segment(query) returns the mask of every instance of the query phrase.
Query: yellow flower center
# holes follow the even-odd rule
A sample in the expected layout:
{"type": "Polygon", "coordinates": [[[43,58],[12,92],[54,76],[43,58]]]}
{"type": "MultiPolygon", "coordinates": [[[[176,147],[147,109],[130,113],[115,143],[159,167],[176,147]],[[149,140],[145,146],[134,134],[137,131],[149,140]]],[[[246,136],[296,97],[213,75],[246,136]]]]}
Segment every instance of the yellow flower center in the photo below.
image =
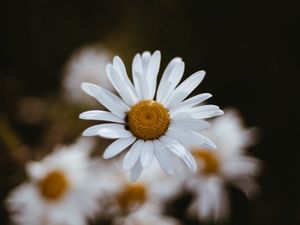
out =
{"type": "Polygon", "coordinates": [[[126,212],[130,211],[130,210],[143,204],[147,199],[147,194],[145,186],[142,184],[137,183],[133,184],[128,184],[120,193],[116,198],[117,202],[122,209],[126,212]]]}
{"type": "Polygon", "coordinates": [[[39,187],[41,195],[48,200],[54,201],[59,199],[64,195],[68,188],[69,184],[67,179],[63,173],[59,171],[53,171],[51,172],[45,176],[46,177],[39,182],[39,187]]]}
{"type": "Polygon", "coordinates": [[[168,128],[170,121],[168,110],[164,106],[157,102],[152,100],[143,100],[138,103],[131,108],[127,115],[127,122],[128,128],[137,138],[147,140],[152,140],[158,138],[165,133],[168,128]]]}
{"type": "Polygon", "coordinates": [[[220,166],[218,157],[215,152],[211,150],[202,149],[198,149],[193,152],[193,155],[196,159],[200,165],[200,172],[205,175],[211,175],[215,174],[219,172],[220,166]]]}

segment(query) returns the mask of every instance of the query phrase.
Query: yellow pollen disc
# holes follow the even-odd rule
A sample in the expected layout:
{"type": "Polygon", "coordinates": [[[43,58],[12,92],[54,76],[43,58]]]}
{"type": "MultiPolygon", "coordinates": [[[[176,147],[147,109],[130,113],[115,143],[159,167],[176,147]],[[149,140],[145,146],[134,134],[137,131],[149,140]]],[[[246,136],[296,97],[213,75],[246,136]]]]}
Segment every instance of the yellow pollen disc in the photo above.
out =
{"type": "Polygon", "coordinates": [[[126,212],[130,210],[143,204],[147,199],[147,195],[145,186],[142,184],[134,183],[136,184],[128,184],[120,194],[116,197],[117,202],[122,209],[126,212]]]}
{"type": "Polygon", "coordinates": [[[152,140],[158,138],[165,133],[168,128],[170,121],[168,110],[164,106],[157,102],[152,100],[143,100],[138,103],[131,108],[127,115],[127,122],[128,128],[137,138],[147,140],[152,140]]]}
{"type": "Polygon", "coordinates": [[[198,162],[199,163],[201,163],[200,172],[205,175],[210,175],[218,173],[220,167],[219,160],[215,152],[211,150],[199,149],[192,153],[198,162]]]}
{"type": "Polygon", "coordinates": [[[48,200],[54,201],[60,199],[67,190],[69,185],[67,179],[63,173],[59,171],[53,171],[46,175],[44,179],[39,182],[39,187],[41,195],[48,200]]]}

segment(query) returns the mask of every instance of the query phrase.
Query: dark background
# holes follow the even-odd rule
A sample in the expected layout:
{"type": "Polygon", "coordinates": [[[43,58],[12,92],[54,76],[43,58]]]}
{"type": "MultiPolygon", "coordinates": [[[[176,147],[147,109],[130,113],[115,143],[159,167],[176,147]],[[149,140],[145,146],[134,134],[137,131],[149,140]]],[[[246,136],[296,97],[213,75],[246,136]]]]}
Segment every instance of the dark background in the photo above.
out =
{"type": "MultiPolygon", "coordinates": [[[[208,74],[200,89],[214,94],[213,102],[222,107],[233,106],[240,110],[248,126],[257,126],[261,128],[262,137],[260,143],[252,149],[252,154],[262,160],[265,165],[264,172],[259,180],[262,187],[262,195],[250,203],[241,193],[232,190],[232,217],[228,224],[245,225],[285,225],[300,224],[300,163],[299,144],[294,144],[298,139],[299,130],[296,125],[299,120],[298,109],[299,95],[297,78],[300,74],[299,51],[300,36],[297,32],[300,26],[299,7],[287,1],[242,1],[235,3],[224,1],[178,1],[166,0],[144,1],[100,1],[78,1],[33,0],[29,1],[0,1],[0,114],[13,131],[17,133],[25,146],[38,146],[40,138],[47,128],[47,124],[30,126],[22,124],[17,118],[16,101],[25,96],[35,96],[45,98],[56,95],[60,92],[63,67],[74,50],[83,45],[100,42],[113,49],[125,60],[126,64],[130,67],[133,55],[144,50],[162,50],[162,69],[174,56],[181,56],[186,63],[186,75],[203,68],[208,74]]],[[[15,162],[0,137],[1,201],[5,198],[9,190],[17,184],[15,176],[15,162]]],[[[9,217],[1,205],[0,219],[2,224],[6,224],[9,217]]]]}

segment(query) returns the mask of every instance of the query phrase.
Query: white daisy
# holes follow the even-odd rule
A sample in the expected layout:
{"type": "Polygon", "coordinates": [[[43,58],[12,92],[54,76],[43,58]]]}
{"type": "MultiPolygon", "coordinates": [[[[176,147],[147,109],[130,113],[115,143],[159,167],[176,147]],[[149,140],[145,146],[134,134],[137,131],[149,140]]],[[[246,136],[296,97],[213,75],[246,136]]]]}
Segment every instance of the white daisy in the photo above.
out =
{"type": "Polygon", "coordinates": [[[86,224],[86,219],[92,217],[98,211],[100,206],[98,200],[104,195],[101,181],[98,176],[99,172],[93,162],[89,159],[88,154],[91,143],[86,140],[80,140],[79,142],[69,147],[58,147],[56,151],[39,162],[29,162],[26,167],[27,173],[29,177],[29,181],[16,188],[10,195],[7,200],[7,205],[9,210],[12,214],[12,220],[18,224],[23,225],[55,225],[59,224],[66,225],[82,225],[86,224]]]}
{"type": "Polygon", "coordinates": [[[138,54],[134,57],[132,65],[133,83],[129,80],[125,67],[121,59],[117,55],[113,60],[113,64],[107,65],[106,70],[108,76],[115,89],[119,93],[119,97],[102,87],[89,83],[83,83],[81,88],[89,95],[97,99],[100,103],[106,107],[109,111],[94,110],[85,112],[80,115],[80,119],[99,120],[111,122],[93,126],[87,129],[83,133],[84,136],[101,136],[106,138],[117,139],[105,151],[103,157],[106,159],[112,158],[130,146],[130,148],[123,161],[124,170],[131,170],[131,177],[133,181],[137,180],[144,168],[150,165],[154,157],[156,157],[164,171],[169,174],[173,174],[174,168],[173,162],[170,159],[170,154],[174,154],[178,157],[192,170],[196,170],[196,161],[187,149],[187,147],[195,146],[201,146],[212,149],[216,148],[215,144],[196,131],[207,129],[209,125],[204,119],[223,114],[219,107],[214,105],[198,105],[212,96],[207,93],[197,95],[191,98],[186,99],[193,90],[200,84],[204,77],[205,71],[199,71],[193,74],[180,84],[179,83],[183,75],[184,69],[184,62],[179,58],[174,58],[168,65],[163,74],[157,89],[157,79],[160,63],[161,56],[159,51],[155,51],[152,55],[148,52],[144,52],[142,55],[138,54]]]}
{"type": "Polygon", "coordinates": [[[95,47],[90,46],[88,47],[84,47],[76,51],[71,57],[69,61],[66,65],[63,81],[64,94],[69,101],[76,103],[80,103],[91,104],[95,102],[91,99],[78,90],[82,82],[89,82],[101,84],[101,86],[112,91],[113,87],[105,73],[105,69],[106,65],[110,62],[113,57],[111,53],[105,48],[95,47]]]}
{"type": "Polygon", "coordinates": [[[255,143],[255,129],[252,128],[248,129],[243,127],[242,120],[234,110],[225,111],[224,116],[214,119],[211,125],[211,129],[205,134],[218,144],[218,150],[214,151],[203,149],[194,149],[193,154],[198,164],[198,172],[191,175],[187,181],[187,185],[196,195],[196,199],[190,209],[197,214],[200,219],[206,220],[215,219],[213,220],[224,219],[229,215],[229,198],[224,185],[228,183],[235,186],[245,193],[249,197],[257,192],[258,186],[254,179],[258,175],[260,168],[260,162],[256,159],[244,154],[244,150],[251,145],[255,143]]]}
{"type": "Polygon", "coordinates": [[[162,172],[159,167],[158,163],[154,163],[144,171],[138,182],[132,182],[127,177],[118,160],[113,160],[106,164],[106,176],[110,181],[108,184],[107,189],[109,193],[110,203],[107,210],[105,210],[104,214],[113,215],[126,215],[142,208],[149,208],[147,209],[155,208],[156,212],[163,211],[163,203],[168,199],[177,193],[181,184],[176,178],[176,180],[162,172]]]}

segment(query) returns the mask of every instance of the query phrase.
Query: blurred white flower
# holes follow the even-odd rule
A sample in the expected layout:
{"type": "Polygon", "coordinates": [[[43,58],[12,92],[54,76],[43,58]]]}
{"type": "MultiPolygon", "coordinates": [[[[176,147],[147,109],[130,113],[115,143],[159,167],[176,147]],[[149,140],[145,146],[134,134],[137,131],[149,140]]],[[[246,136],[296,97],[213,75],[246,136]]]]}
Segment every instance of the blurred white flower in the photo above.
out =
{"type": "Polygon", "coordinates": [[[97,103],[87,96],[81,91],[79,89],[82,82],[90,82],[98,84],[106,88],[107,89],[112,90],[113,88],[105,72],[105,68],[108,63],[112,60],[112,56],[110,52],[104,48],[94,47],[85,47],[75,52],[71,57],[69,61],[66,65],[63,81],[64,94],[67,100],[76,103],[93,104],[97,103]]]}
{"type": "Polygon", "coordinates": [[[99,178],[98,164],[89,159],[89,154],[93,143],[89,140],[80,139],[77,143],[68,147],[59,146],[51,155],[45,157],[41,162],[29,162],[26,168],[27,174],[29,177],[29,181],[16,188],[9,196],[7,200],[7,206],[12,215],[12,219],[16,224],[25,225],[59,225],[85,225],[87,219],[93,217],[100,208],[99,200],[104,197],[105,193],[102,186],[102,182],[99,178]]]}
{"type": "Polygon", "coordinates": [[[242,123],[242,120],[234,110],[225,110],[224,116],[213,120],[210,131],[205,132],[207,136],[216,142],[219,149],[214,151],[205,149],[194,149],[193,154],[196,159],[198,166],[198,171],[190,176],[187,181],[187,187],[196,194],[196,198],[191,207],[190,212],[196,213],[200,220],[218,220],[226,219],[230,213],[229,204],[229,197],[226,190],[227,183],[237,187],[249,197],[257,192],[258,186],[254,179],[258,174],[260,170],[260,161],[245,154],[244,150],[251,145],[256,143],[256,129],[252,128],[245,128],[242,123]]]}
{"type": "Polygon", "coordinates": [[[173,174],[175,165],[171,159],[170,155],[174,155],[180,159],[192,171],[196,171],[196,164],[195,160],[188,150],[186,146],[199,146],[215,149],[215,144],[197,132],[210,126],[204,119],[224,114],[216,105],[198,105],[212,96],[211,94],[205,93],[186,99],[189,95],[202,81],[205,75],[205,71],[200,71],[196,72],[179,84],[184,72],[184,62],[179,58],[174,58],[168,65],[163,74],[159,85],[157,85],[157,78],[160,65],[161,55],[159,51],[155,51],[152,55],[148,52],[138,54],[134,57],[132,65],[133,83],[129,79],[123,62],[118,56],[114,57],[112,64],[108,64],[106,68],[107,75],[120,97],[101,87],[90,83],[83,83],[82,88],[87,94],[96,99],[110,111],[93,110],[85,112],[80,115],[80,119],[108,121],[113,123],[106,123],[90,127],[83,132],[83,136],[101,136],[105,138],[116,139],[104,152],[103,157],[107,159],[114,157],[129,147],[130,149],[127,153],[123,161],[124,170],[130,170],[132,181],[136,181],[142,173],[143,169],[149,166],[153,161],[156,158],[165,172],[169,174],[173,174]]]}
{"type": "Polygon", "coordinates": [[[102,213],[113,215],[127,215],[143,208],[147,209],[154,212],[152,209],[157,213],[161,212],[163,208],[163,203],[178,192],[181,184],[176,178],[176,180],[162,172],[157,162],[146,169],[138,182],[131,182],[122,168],[119,160],[113,160],[108,162],[106,168],[106,177],[111,181],[107,183],[107,190],[109,190],[111,198],[111,203],[107,210],[102,213]]]}
{"type": "Polygon", "coordinates": [[[178,221],[173,218],[165,216],[156,211],[155,208],[149,209],[151,208],[148,208],[144,207],[140,209],[128,215],[129,216],[122,217],[114,222],[114,225],[164,225],[181,225],[178,221]]]}

